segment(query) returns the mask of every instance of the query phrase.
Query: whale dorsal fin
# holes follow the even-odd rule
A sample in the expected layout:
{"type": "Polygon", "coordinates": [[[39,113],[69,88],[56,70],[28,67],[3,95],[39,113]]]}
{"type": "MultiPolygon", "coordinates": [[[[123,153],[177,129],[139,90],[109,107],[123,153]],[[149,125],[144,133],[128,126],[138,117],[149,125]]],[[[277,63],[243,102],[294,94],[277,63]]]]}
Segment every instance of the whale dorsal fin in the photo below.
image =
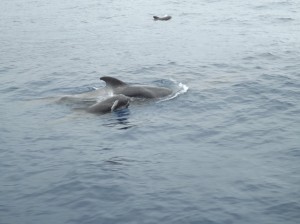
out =
{"type": "Polygon", "coordinates": [[[113,104],[111,108],[111,112],[113,112],[116,108],[119,102],[119,100],[116,100],[113,104]]]}
{"type": "Polygon", "coordinates": [[[105,77],[101,77],[100,80],[105,81],[107,86],[114,88],[118,88],[116,87],[127,85],[126,83],[122,81],[112,77],[104,76],[105,77]]]}

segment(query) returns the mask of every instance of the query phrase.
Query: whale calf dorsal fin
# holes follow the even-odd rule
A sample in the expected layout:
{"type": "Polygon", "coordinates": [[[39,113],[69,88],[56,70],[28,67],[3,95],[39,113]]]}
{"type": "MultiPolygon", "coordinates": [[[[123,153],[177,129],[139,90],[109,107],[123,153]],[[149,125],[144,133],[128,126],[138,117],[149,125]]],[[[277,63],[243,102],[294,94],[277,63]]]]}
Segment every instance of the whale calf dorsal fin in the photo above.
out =
{"type": "Polygon", "coordinates": [[[115,100],[111,108],[111,112],[113,112],[116,108],[119,102],[119,100],[115,100]]]}
{"type": "Polygon", "coordinates": [[[112,77],[106,76],[102,77],[101,76],[100,80],[105,81],[107,86],[114,88],[116,88],[122,86],[127,85],[126,83],[122,81],[112,77]]]}

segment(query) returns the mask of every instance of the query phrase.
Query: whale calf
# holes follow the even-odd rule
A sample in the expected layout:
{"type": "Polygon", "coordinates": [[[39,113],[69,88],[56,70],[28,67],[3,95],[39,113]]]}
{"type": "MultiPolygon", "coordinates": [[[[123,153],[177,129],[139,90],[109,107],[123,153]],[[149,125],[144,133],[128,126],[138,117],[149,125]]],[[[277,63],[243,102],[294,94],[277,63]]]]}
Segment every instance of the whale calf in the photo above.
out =
{"type": "Polygon", "coordinates": [[[172,94],[172,90],[164,87],[145,86],[139,85],[131,85],[124,82],[118,79],[112,77],[106,76],[99,78],[103,81],[106,82],[106,86],[111,88],[114,94],[122,94],[128,97],[147,98],[151,99],[152,98],[160,98],[165,97],[171,94],[172,94]]]}
{"type": "Polygon", "coordinates": [[[172,17],[168,15],[166,15],[162,17],[154,16],[153,15],[153,19],[156,21],[157,20],[166,21],[171,19],[172,17]]]}
{"type": "Polygon", "coordinates": [[[130,102],[130,98],[124,95],[120,94],[111,97],[103,101],[97,103],[89,107],[86,111],[92,113],[103,114],[115,111],[116,110],[126,108],[129,106],[130,102]]]}

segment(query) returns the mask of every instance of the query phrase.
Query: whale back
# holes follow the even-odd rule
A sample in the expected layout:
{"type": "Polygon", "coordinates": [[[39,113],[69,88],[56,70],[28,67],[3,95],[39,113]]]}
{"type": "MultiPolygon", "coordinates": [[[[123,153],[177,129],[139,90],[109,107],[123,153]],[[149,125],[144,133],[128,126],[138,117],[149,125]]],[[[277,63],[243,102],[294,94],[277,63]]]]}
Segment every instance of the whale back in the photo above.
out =
{"type": "Polygon", "coordinates": [[[159,20],[166,21],[171,19],[172,17],[168,15],[166,15],[162,17],[157,16],[153,16],[154,21],[155,20],[159,20]]]}
{"type": "Polygon", "coordinates": [[[130,98],[121,94],[119,95],[113,96],[103,101],[97,103],[91,106],[87,109],[88,112],[93,113],[103,114],[105,113],[112,112],[118,109],[122,108],[126,108],[129,106],[130,102],[130,98]]]}
{"type": "Polygon", "coordinates": [[[171,94],[172,90],[167,88],[161,87],[144,86],[140,85],[129,85],[122,81],[112,77],[104,76],[106,77],[101,77],[100,80],[105,81],[107,86],[111,88],[112,88],[114,94],[120,94],[124,95],[128,97],[147,98],[159,98],[164,97],[171,94]]]}
{"type": "Polygon", "coordinates": [[[122,81],[112,77],[106,76],[103,77],[101,77],[100,80],[104,81],[108,87],[115,88],[122,86],[128,85],[126,83],[122,81]]]}

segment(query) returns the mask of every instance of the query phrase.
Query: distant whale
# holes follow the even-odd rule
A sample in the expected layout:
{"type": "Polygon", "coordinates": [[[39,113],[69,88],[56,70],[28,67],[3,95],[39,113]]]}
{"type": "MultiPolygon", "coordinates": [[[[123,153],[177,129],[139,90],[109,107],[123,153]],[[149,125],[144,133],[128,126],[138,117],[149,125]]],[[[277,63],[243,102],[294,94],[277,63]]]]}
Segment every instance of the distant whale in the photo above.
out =
{"type": "Polygon", "coordinates": [[[92,113],[103,114],[115,111],[116,110],[126,108],[129,106],[130,102],[130,98],[121,94],[119,94],[111,97],[103,101],[97,103],[89,107],[86,111],[92,113]]]}
{"type": "Polygon", "coordinates": [[[158,98],[165,97],[171,94],[172,94],[172,90],[167,88],[161,87],[146,86],[140,85],[130,85],[122,81],[112,77],[104,76],[106,77],[101,77],[100,80],[105,81],[107,86],[111,88],[114,94],[122,94],[129,97],[146,98],[158,98]]]}
{"type": "Polygon", "coordinates": [[[153,19],[156,20],[166,21],[171,19],[172,17],[168,15],[166,15],[162,17],[154,16],[153,15],[153,19]]]}

